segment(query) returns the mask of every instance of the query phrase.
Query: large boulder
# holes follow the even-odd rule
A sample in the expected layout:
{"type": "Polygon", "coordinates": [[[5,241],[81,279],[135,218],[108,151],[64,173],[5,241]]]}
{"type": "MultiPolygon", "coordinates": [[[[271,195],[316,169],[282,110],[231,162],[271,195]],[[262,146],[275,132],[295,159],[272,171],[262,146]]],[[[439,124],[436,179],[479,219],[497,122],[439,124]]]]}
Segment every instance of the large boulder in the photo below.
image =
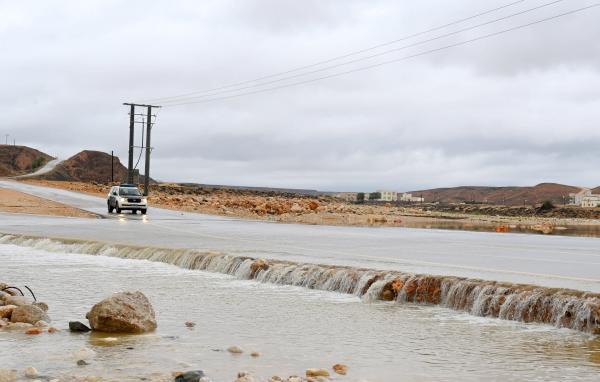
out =
{"type": "Polygon", "coordinates": [[[5,299],[5,304],[8,305],[13,305],[20,306],[27,305],[31,304],[31,300],[23,296],[11,296],[6,298],[5,299]]]}
{"type": "Polygon", "coordinates": [[[13,310],[11,317],[11,323],[23,323],[34,324],[40,321],[50,322],[51,321],[48,315],[43,310],[36,306],[30,305],[22,305],[24,306],[19,306],[13,310]]]}
{"type": "Polygon", "coordinates": [[[147,297],[142,293],[138,291],[136,292],[125,292],[117,293],[105,299],[93,306],[86,316],[90,323],[91,329],[104,332],[129,333],[140,333],[149,332],[155,330],[157,325],[154,311],[147,297]]]}

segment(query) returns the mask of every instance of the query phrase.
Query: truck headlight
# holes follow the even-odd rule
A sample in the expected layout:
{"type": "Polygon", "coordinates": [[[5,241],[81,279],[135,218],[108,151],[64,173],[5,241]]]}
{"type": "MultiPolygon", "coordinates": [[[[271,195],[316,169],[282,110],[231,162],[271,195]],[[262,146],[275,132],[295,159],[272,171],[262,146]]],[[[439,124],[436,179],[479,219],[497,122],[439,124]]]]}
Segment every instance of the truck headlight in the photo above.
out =
{"type": "Polygon", "coordinates": [[[142,198],[142,203],[147,203],[147,198],[142,198]]]}
{"type": "Polygon", "coordinates": [[[123,203],[127,201],[126,198],[120,198],[120,202],[123,203]]]}

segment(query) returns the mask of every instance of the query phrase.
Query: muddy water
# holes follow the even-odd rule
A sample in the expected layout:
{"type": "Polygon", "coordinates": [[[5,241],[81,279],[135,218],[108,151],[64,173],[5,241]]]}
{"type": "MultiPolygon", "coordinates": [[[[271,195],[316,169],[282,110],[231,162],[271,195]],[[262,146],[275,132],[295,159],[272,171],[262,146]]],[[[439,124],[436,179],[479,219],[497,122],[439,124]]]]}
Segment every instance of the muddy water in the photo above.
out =
{"type": "Polygon", "coordinates": [[[31,337],[7,332],[0,333],[0,367],[19,368],[34,366],[44,375],[57,376],[66,374],[99,375],[121,381],[167,378],[171,371],[201,368],[215,381],[232,381],[238,370],[249,370],[264,379],[274,374],[284,375],[301,374],[307,367],[327,367],[339,362],[349,364],[350,374],[339,381],[382,381],[571,380],[596,381],[600,372],[600,340],[585,333],[552,327],[476,317],[441,307],[376,302],[366,303],[351,295],[239,280],[226,275],[183,269],[163,263],[45,251],[26,247],[3,244],[0,248],[1,270],[3,281],[32,287],[40,299],[49,303],[55,326],[65,328],[70,319],[82,319],[91,305],[112,292],[125,289],[143,290],[154,304],[159,325],[157,332],[151,335],[117,337],[107,340],[96,336],[71,334],[67,331],[31,337]],[[255,359],[246,354],[233,356],[221,350],[235,344],[249,351],[258,350],[262,356],[255,359]],[[76,352],[83,348],[93,350],[89,366],[76,366],[76,352]],[[184,326],[186,320],[196,321],[197,325],[192,331],[184,326]]]}

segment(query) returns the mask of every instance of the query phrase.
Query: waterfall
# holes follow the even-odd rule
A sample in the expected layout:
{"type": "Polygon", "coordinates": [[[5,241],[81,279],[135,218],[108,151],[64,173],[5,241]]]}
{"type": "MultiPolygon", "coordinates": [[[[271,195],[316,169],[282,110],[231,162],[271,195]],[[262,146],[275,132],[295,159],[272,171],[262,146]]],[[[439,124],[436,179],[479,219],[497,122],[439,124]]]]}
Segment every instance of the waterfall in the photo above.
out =
{"type": "Polygon", "coordinates": [[[206,252],[190,249],[173,249],[140,247],[88,241],[63,240],[0,234],[0,243],[31,247],[51,252],[74,253],[163,262],[187,269],[227,274],[237,278],[282,285],[289,285],[355,295],[367,302],[380,300],[407,303],[437,305],[479,316],[526,322],[533,322],[578,330],[596,335],[600,335],[600,294],[564,289],[550,288],[531,285],[505,283],[448,276],[423,275],[400,272],[317,264],[312,264],[229,255],[215,252],[206,252]]]}

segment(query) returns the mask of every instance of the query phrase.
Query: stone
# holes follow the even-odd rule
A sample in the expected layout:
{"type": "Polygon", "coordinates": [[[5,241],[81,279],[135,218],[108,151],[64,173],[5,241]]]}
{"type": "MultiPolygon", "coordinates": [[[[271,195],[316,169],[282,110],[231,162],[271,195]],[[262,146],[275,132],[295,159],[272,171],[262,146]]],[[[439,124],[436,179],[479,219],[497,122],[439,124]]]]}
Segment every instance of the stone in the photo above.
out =
{"type": "Polygon", "coordinates": [[[34,326],[42,328],[44,327],[48,327],[50,325],[47,322],[43,321],[39,321],[35,323],[34,326]]]}
{"type": "Polygon", "coordinates": [[[200,381],[205,375],[203,371],[201,370],[194,370],[196,371],[191,371],[185,372],[176,376],[175,378],[175,382],[200,382],[200,381]]]}
{"type": "Polygon", "coordinates": [[[37,370],[33,367],[29,367],[25,369],[24,373],[27,378],[36,378],[39,374],[37,370]]]}
{"type": "Polygon", "coordinates": [[[1,307],[0,308],[0,318],[10,318],[13,312],[17,307],[16,305],[6,305],[1,307]]]}
{"type": "Polygon", "coordinates": [[[45,312],[47,312],[49,308],[47,304],[43,302],[34,302],[34,303],[30,305],[32,305],[36,306],[45,312]]]}
{"type": "Polygon", "coordinates": [[[92,330],[89,327],[82,323],[78,321],[70,321],[69,324],[69,330],[72,332],[88,332],[92,330]]]}
{"type": "Polygon", "coordinates": [[[26,330],[25,334],[30,335],[37,335],[42,333],[42,331],[41,329],[37,327],[33,327],[26,330]]]}
{"type": "Polygon", "coordinates": [[[260,353],[256,351],[254,351],[250,353],[251,357],[259,357],[260,355],[260,353]]]}
{"type": "Polygon", "coordinates": [[[251,265],[251,278],[254,278],[257,273],[262,270],[268,270],[269,266],[268,262],[266,260],[262,259],[256,259],[251,265]]]}
{"type": "Polygon", "coordinates": [[[89,365],[89,363],[84,360],[78,360],[77,363],[78,366],[82,366],[89,365]]]}
{"type": "Polygon", "coordinates": [[[18,306],[29,305],[31,303],[29,299],[23,296],[11,296],[5,299],[6,306],[7,305],[14,305],[18,306]]]}
{"type": "Polygon", "coordinates": [[[193,328],[196,324],[194,322],[190,321],[186,321],[185,324],[185,326],[189,328],[193,328]]]}
{"type": "Polygon", "coordinates": [[[290,376],[287,380],[287,382],[303,382],[302,378],[297,376],[290,376]]]}
{"type": "Polygon", "coordinates": [[[20,322],[25,323],[34,324],[39,321],[51,322],[51,321],[46,312],[35,306],[31,305],[24,305],[22,306],[18,306],[13,312],[11,316],[11,322],[15,323],[20,322]]]}
{"type": "Polygon", "coordinates": [[[227,351],[233,354],[239,354],[243,353],[243,351],[240,347],[236,346],[229,346],[231,347],[227,348],[227,351]]]}
{"type": "Polygon", "coordinates": [[[58,330],[54,327],[49,327],[48,329],[48,333],[53,334],[51,333],[56,333],[57,331],[58,330]]]}
{"type": "Polygon", "coordinates": [[[91,329],[104,332],[131,333],[143,333],[155,330],[157,326],[153,308],[146,296],[142,293],[138,291],[136,292],[125,292],[117,293],[93,306],[86,316],[90,323],[91,329]]]}
{"type": "Polygon", "coordinates": [[[3,319],[0,319],[0,329],[5,327],[9,325],[9,323],[3,319]]]}
{"type": "Polygon", "coordinates": [[[30,328],[34,326],[33,325],[28,323],[17,322],[19,323],[11,323],[5,328],[8,330],[25,330],[30,328]]]}
{"type": "Polygon", "coordinates": [[[300,213],[304,211],[304,210],[298,203],[294,203],[291,208],[290,211],[294,213],[300,213]]]}
{"type": "Polygon", "coordinates": [[[327,369],[311,368],[306,370],[306,376],[309,377],[329,377],[330,375],[327,369]]]}
{"type": "Polygon", "coordinates": [[[247,372],[239,372],[238,375],[237,380],[236,378],[235,382],[257,382],[257,380],[247,372]]]}
{"type": "Polygon", "coordinates": [[[0,301],[4,302],[7,298],[11,296],[11,295],[3,291],[0,291],[0,301]]]}
{"type": "Polygon", "coordinates": [[[347,373],[348,368],[346,365],[342,364],[334,364],[332,368],[335,373],[342,375],[346,375],[347,373]]]}
{"type": "Polygon", "coordinates": [[[17,377],[17,373],[13,370],[5,369],[0,368],[0,382],[15,382],[17,377]]]}

